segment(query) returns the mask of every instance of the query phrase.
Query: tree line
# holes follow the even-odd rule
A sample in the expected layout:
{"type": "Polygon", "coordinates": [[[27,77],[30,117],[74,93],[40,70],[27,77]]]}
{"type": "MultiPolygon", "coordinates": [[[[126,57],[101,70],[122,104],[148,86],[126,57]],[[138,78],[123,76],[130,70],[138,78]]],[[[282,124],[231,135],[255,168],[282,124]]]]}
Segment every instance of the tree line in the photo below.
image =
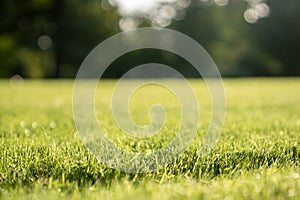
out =
{"type": "MultiPolygon", "coordinates": [[[[74,78],[81,63],[87,54],[98,44],[107,38],[119,32],[118,23],[120,17],[116,9],[103,9],[99,0],[2,0],[0,4],[0,56],[1,62],[0,77],[10,77],[16,74],[29,78],[74,78]]],[[[300,1],[290,0],[283,1],[273,0],[268,1],[271,10],[269,16],[253,24],[248,24],[243,18],[243,13],[247,5],[242,1],[234,0],[227,6],[223,7],[212,5],[203,5],[189,8],[184,19],[180,21],[174,21],[169,28],[182,32],[196,40],[207,50],[218,66],[223,76],[291,76],[300,75],[300,61],[298,57],[298,44],[300,44],[300,28],[298,21],[300,17],[300,1]]],[[[157,51],[149,49],[129,53],[117,59],[105,73],[104,77],[113,78],[120,77],[124,72],[134,66],[148,62],[156,62],[164,63],[179,69],[188,77],[193,77],[195,72],[192,67],[184,60],[168,52],[157,51]]],[[[149,22],[144,21],[142,26],[149,26],[149,22]]]]}

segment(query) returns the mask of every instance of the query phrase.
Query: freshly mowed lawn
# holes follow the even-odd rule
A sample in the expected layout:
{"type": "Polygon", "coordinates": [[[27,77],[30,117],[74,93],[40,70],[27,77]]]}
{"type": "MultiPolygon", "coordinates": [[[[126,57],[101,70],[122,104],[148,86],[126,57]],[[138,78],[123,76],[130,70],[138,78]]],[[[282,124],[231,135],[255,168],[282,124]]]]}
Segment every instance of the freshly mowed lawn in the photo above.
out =
{"type": "MultiPolygon", "coordinates": [[[[0,80],[0,199],[60,199],[64,198],[79,199],[234,199],[300,199],[300,78],[270,79],[258,79],[224,79],[227,99],[226,120],[222,134],[216,146],[209,155],[201,158],[199,151],[202,139],[206,133],[210,118],[210,102],[207,91],[202,81],[192,80],[191,82],[198,96],[201,114],[198,133],[193,143],[177,161],[154,172],[141,174],[129,174],[108,168],[97,160],[82,144],[74,126],[72,111],[72,99],[73,81],[25,81],[23,85],[15,85],[11,87],[9,80],[0,80]]],[[[99,122],[110,138],[118,147],[142,152],[150,148],[159,148],[167,144],[168,139],[173,137],[179,122],[178,103],[172,94],[160,88],[148,87],[133,97],[131,108],[133,120],[141,124],[149,123],[148,109],[158,97],[169,112],[166,126],[155,140],[134,140],[123,136],[114,123],[110,112],[109,103],[113,81],[102,82],[103,91],[98,90],[96,107],[99,122]]]]}

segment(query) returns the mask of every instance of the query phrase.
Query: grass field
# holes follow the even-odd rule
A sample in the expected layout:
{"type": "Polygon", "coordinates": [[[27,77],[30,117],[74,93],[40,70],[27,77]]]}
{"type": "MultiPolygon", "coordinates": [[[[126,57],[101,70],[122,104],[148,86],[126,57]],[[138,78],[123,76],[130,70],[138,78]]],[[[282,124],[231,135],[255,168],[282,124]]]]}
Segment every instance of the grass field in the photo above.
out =
{"type": "MultiPolygon", "coordinates": [[[[129,174],[108,168],[97,160],[84,146],[76,133],[72,113],[72,97],[73,81],[25,81],[23,85],[16,85],[12,88],[9,80],[0,80],[0,199],[60,199],[64,198],[81,199],[244,199],[300,199],[300,78],[272,79],[258,79],[224,79],[227,99],[226,120],[222,134],[216,146],[208,156],[201,157],[198,152],[203,137],[209,124],[210,114],[210,103],[206,89],[201,81],[191,81],[199,99],[201,118],[198,133],[193,143],[177,161],[154,172],[139,174],[129,174]]],[[[157,99],[148,97],[139,102],[139,98],[154,91],[162,98],[162,103],[170,113],[166,126],[156,140],[143,141],[133,140],[122,136],[114,124],[108,104],[113,81],[103,82],[103,90],[97,93],[98,100],[96,104],[98,121],[118,147],[134,151],[144,151],[150,148],[159,148],[165,145],[168,139],[174,136],[178,122],[178,116],[176,98],[164,90],[148,88],[134,97],[131,107],[133,120],[141,124],[149,122],[148,112],[149,106],[157,99]]]]}

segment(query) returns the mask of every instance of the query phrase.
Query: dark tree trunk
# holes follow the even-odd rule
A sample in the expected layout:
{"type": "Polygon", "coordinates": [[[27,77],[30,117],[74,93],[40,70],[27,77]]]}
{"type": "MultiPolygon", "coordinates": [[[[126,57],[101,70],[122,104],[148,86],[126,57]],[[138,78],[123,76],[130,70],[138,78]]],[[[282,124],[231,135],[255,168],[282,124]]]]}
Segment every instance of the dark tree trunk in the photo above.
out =
{"type": "Polygon", "coordinates": [[[64,0],[55,0],[54,12],[55,16],[54,17],[56,22],[57,28],[54,40],[54,45],[55,63],[54,78],[61,78],[62,74],[61,73],[61,67],[63,60],[64,43],[63,28],[63,20],[64,4],[64,0]]]}

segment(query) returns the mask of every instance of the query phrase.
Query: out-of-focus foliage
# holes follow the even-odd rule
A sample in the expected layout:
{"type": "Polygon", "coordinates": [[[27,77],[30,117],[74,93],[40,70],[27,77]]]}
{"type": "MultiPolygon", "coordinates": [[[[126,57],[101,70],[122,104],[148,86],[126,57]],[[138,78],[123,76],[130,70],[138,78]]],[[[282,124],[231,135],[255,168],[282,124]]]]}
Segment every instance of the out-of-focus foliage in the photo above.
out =
{"type": "Polygon", "coordinates": [[[19,74],[26,77],[70,77],[74,76],[82,60],[86,55],[95,45],[111,35],[115,33],[115,25],[117,18],[116,12],[106,12],[102,10],[99,1],[89,0],[80,1],[78,0],[29,0],[25,1],[15,0],[5,0],[0,2],[0,56],[1,64],[0,77],[6,77],[15,74],[19,74]]]}
{"type": "Polygon", "coordinates": [[[270,0],[267,2],[271,9],[268,17],[260,20],[253,24],[249,24],[243,20],[243,14],[247,5],[242,1],[234,0],[225,7],[211,6],[202,6],[188,11],[186,18],[182,21],[174,24],[175,27],[195,39],[206,48],[216,62],[223,75],[228,76],[254,76],[269,75],[273,76],[278,75],[300,75],[300,61],[297,57],[298,48],[297,45],[300,44],[300,27],[297,21],[300,17],[300,2],[291,0],[284,1],[270,0]]]}
{"type": "MultiPolygon", "coordinates": [[[[55,77],[74,77],[78,68],[85,57],[95,46],[105,39],[120,31],[119,26],[120,17],[117,10],[99,0],[29,0],[25,1],[15,0],[2,0],[0,4],[0,77],[10,77],[16,74],[26,77],[34,78],[55,77]]],[[[189,7],[185,12],[185,17],[180,21],[173,21],[169,27],[189,35],[205,47],[216,62],[222,74],[226,76],[291,75],[300,75],[300,62],[297,56],[300,37],[300,28],[298,21],[300,17],[300,1],[290,0],[283,1],[273,0],[267,0],[270,8],[269,16],[251,24],[245,22],[245,11],[250,7],[245,1],[233,0],[226,6],[217,6],[216,4],[202,3],[189,7]]],[[[135,65],[153,61],[161,62],[182,70],[185,75],[193,77],[194,73],[191,66],[176,56],[165,52],[147,51],[149,52],[136,52],[120,57],[106,73],[107,78],[119,76],[127,69],[135,65]]],[[[140,22],[140,26],[148,26],[148,21],[140,22]]]]}
{"type": "MultiPolygon", "coordinates": [[[[178,21],[183,19],[186,13],[187,8],[193,8],[204,5],[208,5],[227,6],[230,1],[228,0],[161,0],[138,0],[140,1],[132,0],[102,0],[103,5],[109,5],[117,8],[121,18],[119,22],[120,29],[126,31],[138,27],[141,21],[147,20],[149,22],[154,26],[165,27],[169,26],[173,20],[178,21]]],[[[244,12],[243,16],[246,21],[251,24],[255,23],[260,20],[268,16],[270,12],[270,9],[267,3],[267,0],[243,0],[244,4],[248,5],[244,12]]]]}

